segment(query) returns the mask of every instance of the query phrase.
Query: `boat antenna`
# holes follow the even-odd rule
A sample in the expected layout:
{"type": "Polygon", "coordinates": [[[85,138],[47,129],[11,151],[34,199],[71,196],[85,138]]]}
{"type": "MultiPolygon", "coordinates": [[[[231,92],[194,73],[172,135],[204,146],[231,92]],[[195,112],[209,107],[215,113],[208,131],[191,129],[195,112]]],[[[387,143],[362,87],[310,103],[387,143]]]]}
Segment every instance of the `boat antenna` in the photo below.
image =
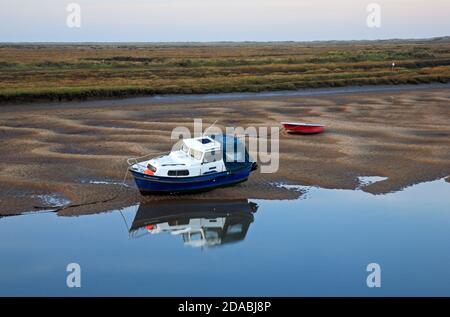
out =
{"type": "Polygon", "coordinates": [[[211,128],[216,124],[218,120],[215,120],[214,123],[207,128],[204,130],[206,131],[204,131],[202,136],[205,136],[207,131],[211,128]]]}

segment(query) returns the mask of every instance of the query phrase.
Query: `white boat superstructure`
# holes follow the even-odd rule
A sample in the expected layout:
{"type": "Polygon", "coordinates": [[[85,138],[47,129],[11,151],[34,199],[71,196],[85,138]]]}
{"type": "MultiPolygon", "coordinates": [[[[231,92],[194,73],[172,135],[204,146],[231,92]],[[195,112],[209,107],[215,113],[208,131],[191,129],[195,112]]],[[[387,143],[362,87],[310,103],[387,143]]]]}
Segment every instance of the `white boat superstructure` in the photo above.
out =
{"type": "Polygon", "coordinates": [[[203,175],[213,173],[222,172],[226,170],[221,149],[221,143],[207,136],[197,138],[185,139],[180,141],[174,146],[174,150],[167,155],[161,156],[139,163],[139,167],[140,171],[150,175],[166,177],[190,177],[203,175]]]}

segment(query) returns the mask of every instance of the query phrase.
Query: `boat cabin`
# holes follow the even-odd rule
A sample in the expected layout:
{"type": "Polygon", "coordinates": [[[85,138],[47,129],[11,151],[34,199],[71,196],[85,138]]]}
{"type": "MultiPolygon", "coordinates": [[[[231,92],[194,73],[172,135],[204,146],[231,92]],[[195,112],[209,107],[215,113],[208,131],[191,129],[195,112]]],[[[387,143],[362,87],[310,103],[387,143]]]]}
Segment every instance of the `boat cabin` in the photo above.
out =
{"type": "Polygon", "coordinates": [[[170,154],[157,157],[146,162],[146,174],[151,175],[165,177],[191,177],[226,171],[223,159],[223,154],[221,148],[221,143],[207,136],[202,137],[180,140],[174,147],[170,154]]]}

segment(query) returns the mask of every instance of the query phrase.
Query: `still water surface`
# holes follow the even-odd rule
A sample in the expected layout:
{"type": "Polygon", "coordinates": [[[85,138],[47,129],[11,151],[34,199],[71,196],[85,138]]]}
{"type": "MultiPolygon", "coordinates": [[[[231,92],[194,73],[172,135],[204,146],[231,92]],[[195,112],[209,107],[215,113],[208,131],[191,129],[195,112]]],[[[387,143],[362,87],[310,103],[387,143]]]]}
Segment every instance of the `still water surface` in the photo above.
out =
{"type": "Polygon", "coordinates": [[[372,195],[360,190],[333,190],[311,187],[293,187],[305,193],[301,199],[289,201],[244,200],[230,201],[197,201],[169,202],[131,206],[120,211],[77,217],[60,217],[53,213],[35,214],[0,218],[0,295],[176,295],[199,296],[228,295],[236,296],[354,295],[368,296],[391,295],[450,295],[450,184],[443,179],[409,187],[399,192],[382,195],[372,195]],[[71,289],[66,286],[66,266],[73,261],[81,265],[81,288],[71,289]],[[373,262],[381,264],[381,288],[371,289],[366,286],[366,266],[373,262]]]}

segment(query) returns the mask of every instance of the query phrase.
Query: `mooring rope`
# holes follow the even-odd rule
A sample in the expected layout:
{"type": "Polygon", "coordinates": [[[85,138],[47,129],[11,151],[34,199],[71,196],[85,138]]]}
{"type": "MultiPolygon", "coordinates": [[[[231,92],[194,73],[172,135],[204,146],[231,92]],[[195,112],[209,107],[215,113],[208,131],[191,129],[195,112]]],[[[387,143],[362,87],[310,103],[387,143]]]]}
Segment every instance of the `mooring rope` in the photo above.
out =
{"type": "Polygon", "coordinates": [[[66,205],[60,205],[34,206],[34,209],[41,209],[48,210],[52,212],[57,212],[68,209],[72,208],[85,206],[108,202],[112,201],[116,199],[123,193],[125,188],[129,186],[126,185],[126,180],[129,173],[129,166],[134,165],[129,162],[134,160],[138,165],[138,160],[142,159],[151,155],[159,156],[160,155],[167,154],[167,152],[161,152],[157,153],[149,153],[139,157],[131,158],[126,159],[128,166],[126,170],[122,179],[122,183],[120,185],[121,190],[111,197],[101,200],[92,201],[83,203],[70,203],[66,205]]]}

